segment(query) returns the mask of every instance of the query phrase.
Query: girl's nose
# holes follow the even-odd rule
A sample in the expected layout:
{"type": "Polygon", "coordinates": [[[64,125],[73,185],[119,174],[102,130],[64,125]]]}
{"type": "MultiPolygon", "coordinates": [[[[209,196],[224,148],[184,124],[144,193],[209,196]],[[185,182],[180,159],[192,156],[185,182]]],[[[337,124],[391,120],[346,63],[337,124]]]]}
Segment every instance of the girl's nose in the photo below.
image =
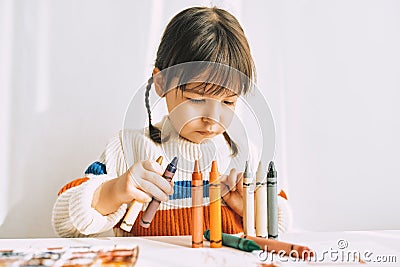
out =
{"type": "Polygon", "coordinates": [[[221,113],[221,104],[219,101],[213,100],[208,100],[209,103],[205,109],[204,115],[203,116],[203,120],[215,123],[215,122],[219,122],[221,113]]]}

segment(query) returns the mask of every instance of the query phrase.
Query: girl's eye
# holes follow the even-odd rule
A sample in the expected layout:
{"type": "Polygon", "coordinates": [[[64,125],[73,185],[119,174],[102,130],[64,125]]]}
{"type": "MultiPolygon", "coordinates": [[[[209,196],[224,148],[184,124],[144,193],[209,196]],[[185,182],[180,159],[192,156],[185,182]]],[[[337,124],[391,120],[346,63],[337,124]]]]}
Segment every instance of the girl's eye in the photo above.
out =
{"type": "Polygon", "coordinates": [[[201,103],[205,102],[205,99],[200,99],[188,98],[189,101],[193,103],[201,103]]]}
{"type": "Polygon", "coordinates": [[[235,105],[235,102],[229,101],[224,101],[224,105],[225,104],[229,106],[231,106],[235,105]]]}

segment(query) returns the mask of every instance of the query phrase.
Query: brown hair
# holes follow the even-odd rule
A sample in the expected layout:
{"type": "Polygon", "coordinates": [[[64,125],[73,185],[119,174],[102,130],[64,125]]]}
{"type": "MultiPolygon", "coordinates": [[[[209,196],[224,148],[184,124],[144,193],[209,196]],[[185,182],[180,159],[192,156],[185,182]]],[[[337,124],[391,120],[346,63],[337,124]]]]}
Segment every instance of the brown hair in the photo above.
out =
{"type": "MultiPolygon", "coordinates": [[[[229,66],[234,69],[244,74],[248,79],[243,80],[238,93],[245,94],[249,91],[251,87],[250,83],[255,79],[255,67],[250,52],[249,46],[243,30],[236,18],[231,14],[225,10],[214,7],[193,7],[184,10],[177,14],[168,24],[163,34],[161,42],[158,48],[157,55],[155,62],[155,67],[161,71],[177,64],[196,61],[205,61],[218,63],[229,66]]],[[[162,143],[160,130],[152,125],[151,118],[151,113],[149,101],[149,92],[154,79],[151,77],[148,81],[145,94],[145,103],[149,120],[149,126],[150,138],[157,143],[162,143]]],[[[225,131],[223,134],[225,139],[231,147],[232,155],[236,155],[239,152],[237,146],[225,131]]],[[[218,87],[211,92],[218,95],[226,88],[218,87]]],[[[178,86],[182,91],[185,90],[185,85],[178,86]]],[[[225,73],[225,77],[230,73],[225,73]]]]}

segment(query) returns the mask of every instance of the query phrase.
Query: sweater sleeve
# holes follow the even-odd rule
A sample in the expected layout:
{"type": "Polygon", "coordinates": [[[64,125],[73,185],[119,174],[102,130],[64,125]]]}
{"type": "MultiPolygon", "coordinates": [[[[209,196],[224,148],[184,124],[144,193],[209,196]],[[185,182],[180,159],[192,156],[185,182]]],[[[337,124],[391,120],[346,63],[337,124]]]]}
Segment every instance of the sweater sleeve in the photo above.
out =
{"type": "Polygon", "coordinates": [[[121,143],[120,133],[110,140],[100,158],[99,162],[106,165],[106,173],[100,174],[92,173],[88,173],[90,167],[84,176],[90,179],[79,185],[68,189],[59,195],[53,208],[52,221],[53,227],[56,233],[62,237],[81,237],[96,236],[111,229],[124,215],[127,208],[126,204],[121,205],[118,210],[105,216],[101,214],[91,206],[94,193],[101,184],[116,177],[126,171],[127,167],[125,162],[123,150],[121,143]]]}

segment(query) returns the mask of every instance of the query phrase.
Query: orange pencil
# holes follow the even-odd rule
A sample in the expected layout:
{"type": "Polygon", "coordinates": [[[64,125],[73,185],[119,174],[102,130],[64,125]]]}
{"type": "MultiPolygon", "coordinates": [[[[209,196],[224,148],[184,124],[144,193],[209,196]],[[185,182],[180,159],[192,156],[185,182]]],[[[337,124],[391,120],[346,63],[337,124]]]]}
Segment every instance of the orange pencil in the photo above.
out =
{"type": "Polygon", "coordinates": [[[202,174],[200,171],[199,164],[198,160],[195,160],[194,169],[192,176],[192,228],[191,226],[192,232],[192,248],[198,248],[203,247],[203,188],[203,179],[202,174]]]}
{"type": "MultiPolygon", "coordinates": [[[[144,203],[136,200],[132,201],[132,202],[130,207],[125,215],[125,216],[120,226],[121,229],[125,231],[130,232],[138,216],[138,215],[142,209],[144,203]]],[[[157,163],[161,165],[163,160],[163,158],[161,155],[156,161],[157,163]]]]}
{"type": "Polygon", "coordinates": [[[210,248],[218,248],[222,247],[222,233],[221,210],[221,193],[219,177],[220,175],[218,171],[217,165],[216,161],[212,161],[212,165],[209,178],[209,184],[210,206],[210,248]]]}

